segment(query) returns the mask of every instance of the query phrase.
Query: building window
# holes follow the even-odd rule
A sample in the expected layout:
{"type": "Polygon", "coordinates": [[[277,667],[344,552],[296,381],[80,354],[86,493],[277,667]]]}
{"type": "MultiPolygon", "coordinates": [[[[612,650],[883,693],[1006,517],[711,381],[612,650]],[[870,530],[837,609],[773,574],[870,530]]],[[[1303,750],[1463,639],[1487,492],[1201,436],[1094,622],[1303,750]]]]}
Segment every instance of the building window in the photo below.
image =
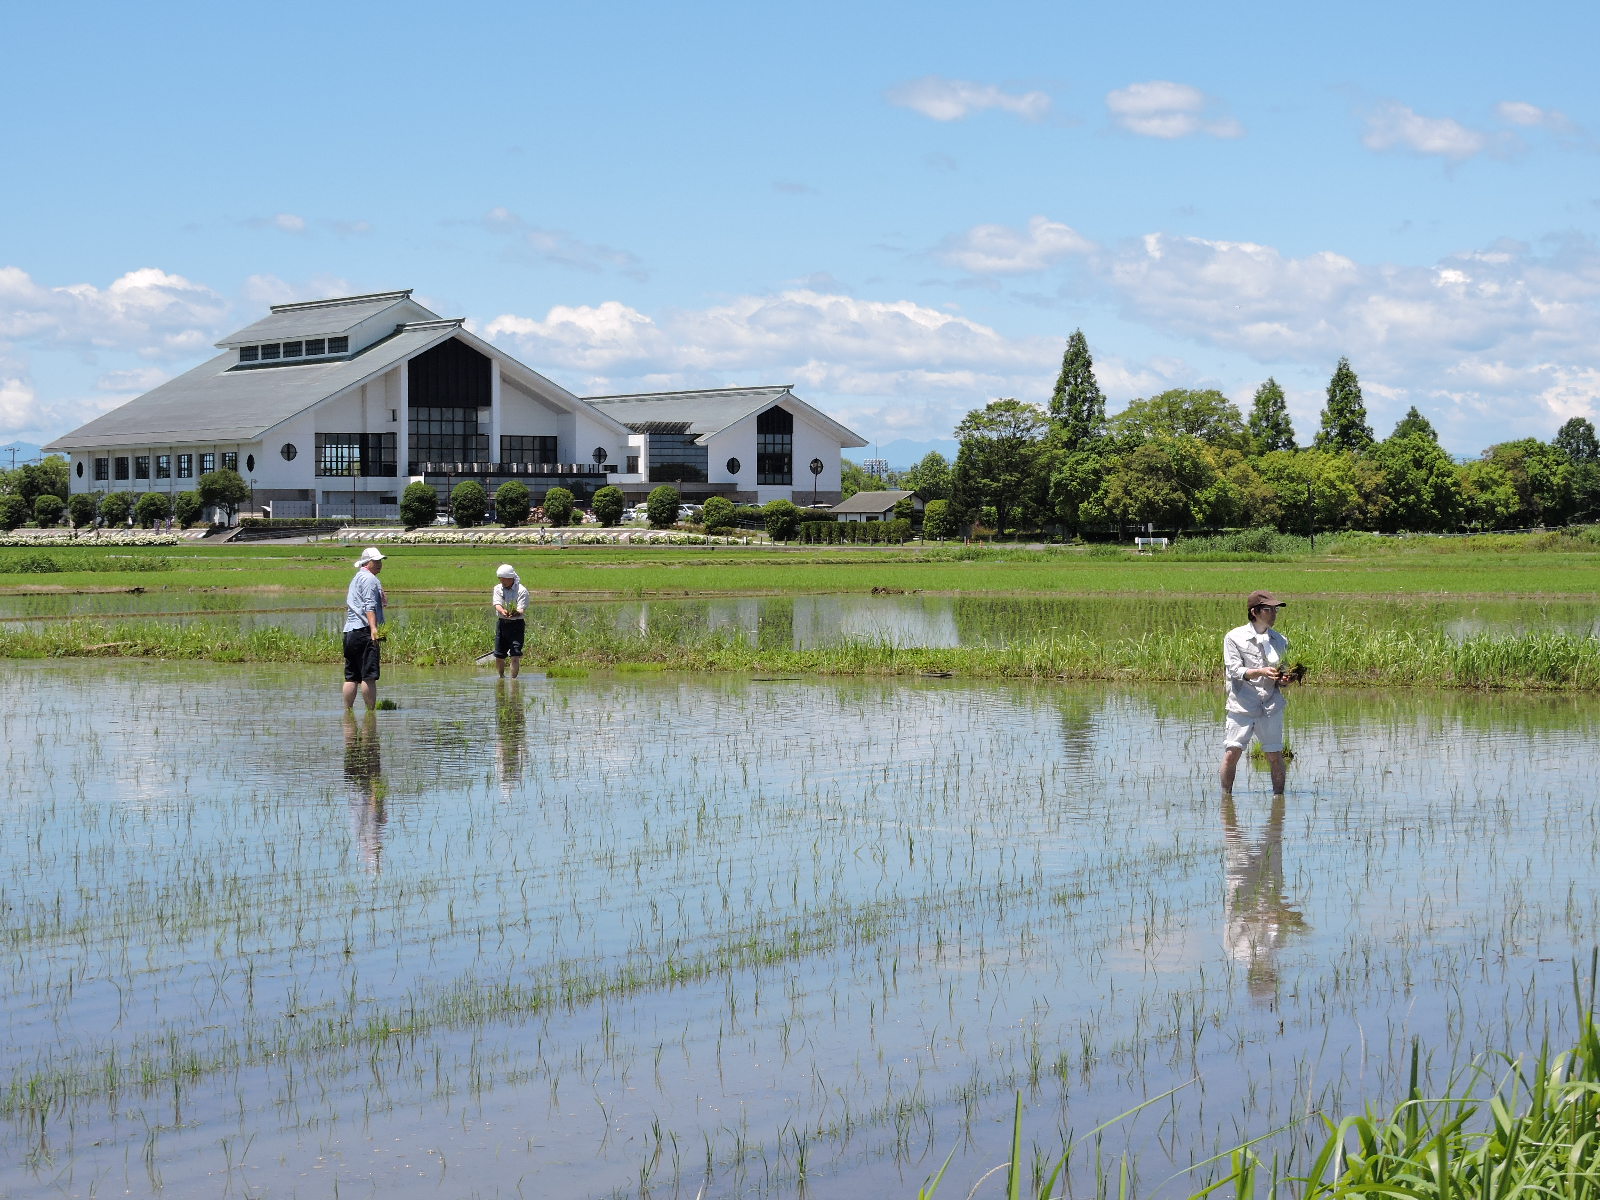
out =
{"type": "Polygon", "coordinates": [[[189,453],[185,453],[177,455],[177,478],[193,478],[194,459],[193,455],[189,453]]]}
{"type": "Polygon", "coordinates": [[[636,454],[631,454],[626,456],[626,469],[628,473],[635,474],[639,473],[640,456],[636,454]]]}
{"type": "Polygon", "coordinates": [[[237,452],[223,452],[221,456],[223,469],[237,472],[238,468],[238,456],[237,452]]]}
{"type": "Polygon", "coordinates": [[[650,462],[649,481],[659,483],[706,482],[708,470],[708,452],[706,446],[696,444],[696,435],[689,433],[651,433],[646,435],[647,449],[650,462]]]}
{"type": "Polygon", "coordinates": [[[215,453],[202,453],[200,456],[199,469],[201,475],[212,473],[216,470],[216,457],[215,453]]]}
{"type": "Polygon", "coordinates": [[[500,461],[508,463],[527,463],[554,464],[557,460],[557,438],[552,436],[501,435],[500,461]]]}
{"type": "Polygon", "coordinates": [[[263,344],[260,348],[260,356],[263,361],[274,360],[278,360],[280,356],[280,345],[275,344],[263,344]]]}
{"type": "Polygon", "coordinates": [[[304,344],[306,356],[319,356],[326,353],[326,343],[325,339],[316,338],[318,339],[307,339],[304,344]]]}
{"type": "Polygon", "coordinates": [[[396,459],[397,439],[395,434],[321,433],[316,434],[317,476],[375,477],[397,477],[396,459]]]}
{"type": "Polygon", "coordinates": [[[126,481],[129,477],[129,461],[128,457],[122,456],[114,458],[114,479],[121,481],[126,481]]]}
{"type": "Polygon", "coordinates": [[[775,406],[757,415],[757,483],[769,485],[793,485],[793,415],[785,409],[775,406]]]}
{"type": "Polygon", "coordinates": [[[255,470],[256,464],[255,459],[253,454],[247,456],[246,461],[246,467],[247,471],[252,472],[255,470]]]}
{"type": "Polygon", "coordinates": [[[171,455],[167,454],[155,455],[155,479],[162,480],[171,478],[171,455]]]}
{"type": "Polygon", "coordinates": [[[347,335],[327,338],[327,352],[330,354],[341,354],[348,353],[349,349],[349,340],[347,335]]]}
{"type": "Polygon", "coordinates": [[[727,472],[731,475],[737,475],[740,471],[742,465],[740,461],[737,457],[730,457],[725,464],[727,472]]]}
{"type": "Polygon", "coordinates": [[[94,479],[97,481],[107,481],[110,477],[110,462],[109,458],[96,458],[94,461],[94,479]]]}
{"type": "MultiPolygon", "coordinates": [[[[150,476],[151,460],[148,454],[134,457],[134,479],[139,480],[148,480],[150,476]]],[[[124,479],[127,476],[119,476],[124,479]]]]}
{"type": "Polygon", "coordinates": [[[282,342],[281,349],[282,357],[286,358],[297,357],[301,357],[304,349],[304,343],[300,341],[282,342]]]}
{"type": "Polygon", "coordinates": [[[260,354],[260,350],[259,346],[241,346],[239,349],[239,358],[241,362],[254,362],[259,360],[260,354]]]}
{"type": "Polygon", "coordinates": [[[410,408],[408,442],[410,474],[421,474],[420,463],[443,463],[487,461],[489,454],[488,436],[484,428],[487,423],[487,409],[420,406],[410,408]]]}

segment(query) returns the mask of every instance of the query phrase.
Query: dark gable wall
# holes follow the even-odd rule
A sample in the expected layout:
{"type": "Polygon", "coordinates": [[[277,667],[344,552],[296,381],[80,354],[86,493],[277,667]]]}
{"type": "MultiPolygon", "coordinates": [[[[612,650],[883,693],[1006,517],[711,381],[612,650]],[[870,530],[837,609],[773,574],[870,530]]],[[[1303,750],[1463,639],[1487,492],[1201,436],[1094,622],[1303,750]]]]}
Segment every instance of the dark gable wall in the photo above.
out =
{"type": "Polygon", "coordinates": [[[491,405],[490,359],[458,340],[450,339],[409,361],[408,404],[413,407],[450,408],[487,408],[491,405]]]}

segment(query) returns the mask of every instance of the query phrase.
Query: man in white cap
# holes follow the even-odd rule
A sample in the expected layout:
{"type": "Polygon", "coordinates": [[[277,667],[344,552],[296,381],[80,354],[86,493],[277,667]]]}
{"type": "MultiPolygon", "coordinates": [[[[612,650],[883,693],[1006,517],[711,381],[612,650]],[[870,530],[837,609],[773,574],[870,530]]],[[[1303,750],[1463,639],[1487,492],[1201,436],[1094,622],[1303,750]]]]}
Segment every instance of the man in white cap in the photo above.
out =
{"type": "Polygon", "coordinates": [[[493,590],[492,599],[497,618],[494,649],[494,657],[499,677],[505,678],[508,657],[511,665],[510,675],[514,680],[519,675],[524,646],[527,607],[529,596],[528,590],[521,583],[514,568],[509,564],[502,564],[497,569],[497,583],[493,590]]]}
{"type": "Polygon", "coordinates": [[[347,591],[347,608],[343,629],[343,640],[345,667],[343,698],[346,709],[352,709],[358,691],[363,695],[368,712],[376,708],[376,687],[380,672],[379,647],[383,634],[385,594],[379,580],[384,554],[375,547],[365,548],[355,564],[357,569],[347,591]]]}
{"type": "Polygon", "coordinates": [[[1222,792],[1231,794],[1239,761],[1253,737],[1258,740],[1269,765],[1273,794],[1281,794],[1285,789],[1284,740],[1284,697],[1280,687],[1291,680],[1284,667],[1289,641],[1275,627],[1279,610],[1287,605],[1268,591],[1255,591],[1247,599],[1247,623],[1228,632],[1223,639],[1223,660],[1227,689],[1225,740],[1220,773],[1222,792]]]}

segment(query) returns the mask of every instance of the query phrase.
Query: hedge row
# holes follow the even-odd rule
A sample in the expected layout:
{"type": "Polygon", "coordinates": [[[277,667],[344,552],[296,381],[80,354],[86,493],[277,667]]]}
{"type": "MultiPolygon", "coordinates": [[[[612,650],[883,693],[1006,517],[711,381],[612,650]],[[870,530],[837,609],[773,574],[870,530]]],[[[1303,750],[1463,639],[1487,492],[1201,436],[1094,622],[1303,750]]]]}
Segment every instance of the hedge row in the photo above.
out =
{"type": "Polygon", "coordinates": [[[902,544],[913,537],[912,521],[902,518],[888,521],[864,522],[837,522],[809,521],[801,524],[798,539],[802,544],[902,544]]]}

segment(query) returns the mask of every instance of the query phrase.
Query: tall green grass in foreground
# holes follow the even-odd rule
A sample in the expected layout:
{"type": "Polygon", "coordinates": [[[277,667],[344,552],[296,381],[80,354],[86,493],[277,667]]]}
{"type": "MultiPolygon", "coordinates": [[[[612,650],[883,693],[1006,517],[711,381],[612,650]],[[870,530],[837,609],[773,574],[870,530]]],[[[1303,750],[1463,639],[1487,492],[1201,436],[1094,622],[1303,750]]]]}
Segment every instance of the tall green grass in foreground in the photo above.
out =
{"type": "MultiPolygon", "coordinates": [[[[1304,1174],[1281,1171],[1276,1162],[1262,1162],[1250,1142],[1195,1166],[1196,1172],[1226,1161],[1226,1174],[1189,1197],[1243,1200],[1485,1200],[1593,1200],[1600,1195],[1600,1041],[1591,1006],[1573,1049],[1553,1056],[1546,1046],[1530,1064],[1503,1054],[1479,1058],[1451,1078],[1445,1096],[1423,1094],[1420,1047],[1413,1043],[1408,1094],[1388,1112],[1367,1111],[1336,1121],[1318,1114],[1327,1134],[1304,1174]]],[[[1134,1109],[1079,1138],[1054,1162],[1025,1162],[1022,1151],[1022,1109],[1020,1092],[1014,1117],[1011,1161],[992,1170],[967,1195],[980,1196],[985,1181],[1002,1175],[1007,1200],[1055,1200],[1088,1191],[1101,1200],[1114,1194],[1123,1200],[1132,1195],[1132,1169],[1127,1161],[1092,1162],[1093,1186],[1072,1192],[1065,1183],[1081,1150],[1109,1125],[1135,1114],[1134,1109]]],[[[944,1168],[918,1193],[918,1200],[932,1200],[943,1182],[944,1168]]]]}
{"type": "MultiPolygon", "coordinates": [[[[1213,682],[1219,678],[1220,628],[1116,632],[1061,629],[1019,634],[1000,647],[904,648],[878,641],[854,641],[803,649],[727,629],[709,629],[692,612],[653,617],[647,630],[623,627],[603,616],[579,616],[558,612],[541,621],[530,640],[528,665],[548,669],[705,671],[875,676],[951,675],[969,678],[1213,682]]],[[[1384,628],[1335,617],[1294,629],[1293,657],[1306,663],[1312,686],[1399,686],[1533,690],[1600,690],[1600,640],[1566,633],[1482,634],[1455,639],[1433,626],[1384,628]]],[[[154,619],[67,621],[36,629],[0,629],[0,658],[134,657],[229,662],[339,662],[338,638],[271,627],[245,630],[230,622],[169,623],[154,619]]],[[[448,614],[400,624],[385,642],[385,662],[426,667],[469,665],[488,648],[489,630],[477,617],[448,614]]]]}

